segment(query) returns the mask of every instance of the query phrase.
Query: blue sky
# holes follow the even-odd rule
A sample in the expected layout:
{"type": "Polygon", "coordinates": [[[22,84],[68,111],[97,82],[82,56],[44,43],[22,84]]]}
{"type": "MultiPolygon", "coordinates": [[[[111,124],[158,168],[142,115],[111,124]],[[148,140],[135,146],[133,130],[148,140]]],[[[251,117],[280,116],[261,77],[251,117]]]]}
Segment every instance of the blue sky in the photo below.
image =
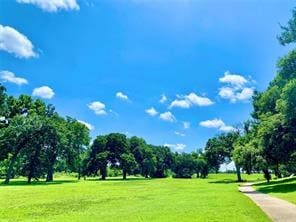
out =
{"type": "Polygon", "coordinates": [[[289,18],[294,5],[292,1],[265,0],[261,1],[249,0],[211,0],[207,1],[193,0],[76,0],[58,0],[54,2],[45,0],[2,0],[0,10],[0,81],[7,87],[9,94],[18,95],[24,93],[44,98],[47,103],[52,103],[62,115],[69,115],[90,124],[95,128],[90,131],[92,136],[114,132],[123,132],[130,136],[136,135],[144,138],[150,143],[162,145],[167,144],[176,150],[188,152],[204,146],[208,138],[232,128],[248,118],[252,108],[250,98],[254,89],[264,90],[275,74],[275,64],[279,57],[287,53],[288,49],[279,45],[275,36],[280,32],[279,23],[285,24],[289,18]]]}

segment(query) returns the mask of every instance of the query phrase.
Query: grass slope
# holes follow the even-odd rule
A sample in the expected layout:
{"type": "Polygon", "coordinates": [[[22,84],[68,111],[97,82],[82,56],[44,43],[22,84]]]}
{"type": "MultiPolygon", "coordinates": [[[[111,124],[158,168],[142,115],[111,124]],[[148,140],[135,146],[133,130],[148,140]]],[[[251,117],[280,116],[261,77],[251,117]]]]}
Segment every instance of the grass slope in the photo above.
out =
{"type": "MultiPolygon", "coordinates": [[[[260,209],[246,197],[237,191],[237,185],[235,182],[235,175],[229,175],[221,174],[219,175],[210,175],[208,179],[154,179],[132,178],[126,181],[115,179],[110,179],[106,181],[93,180],[79,181],[72,179],[66,179],[59,178],[56,182],[50,183],[38,182],[28,185],[21,181],[14,181],[8,186],[0,185],[0,221],[7,221],[115,221],[204,221],[219,222],[224,221],[257,222],[270,221],[260,209]]],[[[257,176],[249,178],[255,181],[257,176]]]]}
{"type": "Polygon", "coordinates": [[[292,203],[296,204],[296,177],[291,178],[282,180],[276,180],[272,181],[269,183],[261,183],[257,184],[254,186],[258,191],[269,194],[276,197],[284,199],[292,203]]]}

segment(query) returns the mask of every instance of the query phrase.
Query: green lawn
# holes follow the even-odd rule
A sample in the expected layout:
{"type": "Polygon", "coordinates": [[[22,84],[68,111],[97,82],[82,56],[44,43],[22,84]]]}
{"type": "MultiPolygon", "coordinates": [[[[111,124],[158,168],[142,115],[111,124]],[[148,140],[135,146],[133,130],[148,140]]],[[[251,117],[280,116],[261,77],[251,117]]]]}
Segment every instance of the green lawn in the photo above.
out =
{"type": "MultiPolygon", "coordinates": [[[[151,221],[202,221],[253,222],[270,221],[260,209],[246,197],[237,190],[237,185],[235,182],[235,175],[218,174],[220,175],[210,175],[208,179],[154,179],[132,178],[126,181],[118,179],[110,179],[106,181],[93,180],[81,181],[79,182],[72,178],[57,178],[56,182],[48,184],[41,182],[35,183],[28,185],[21,181],[14,181],[8,186],[0,185],[0,221],[7,221],[116,221],[151,221]]],[[[247,178],[253,181],[260,177],[255,175],[247,178]]]]}
{"type": "Polygon", "coordinates": [[[272,181],[269,183],[263,183],[257,184],[254,186],[258,191],[269,194],[276,197],[284,199],[292,203],[296,204],[296,177],[291,178],[282,180],[276,180],[272,181]]]}

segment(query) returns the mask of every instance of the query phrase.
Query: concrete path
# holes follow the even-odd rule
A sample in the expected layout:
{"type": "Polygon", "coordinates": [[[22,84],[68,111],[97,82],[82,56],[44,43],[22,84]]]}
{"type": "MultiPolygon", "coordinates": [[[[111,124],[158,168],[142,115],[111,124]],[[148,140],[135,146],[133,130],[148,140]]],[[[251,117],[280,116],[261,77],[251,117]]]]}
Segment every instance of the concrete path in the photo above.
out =
{"type": "Polygon", "coordinates": [[[258,192],[253,188],[251,183],[245,183],[239,187],[239,191],[243,193],[256,203],[274,222],[296,222],[296,205],[293,204],[281,199],[273,197],[267,194],[265,194],[258,192]]]}

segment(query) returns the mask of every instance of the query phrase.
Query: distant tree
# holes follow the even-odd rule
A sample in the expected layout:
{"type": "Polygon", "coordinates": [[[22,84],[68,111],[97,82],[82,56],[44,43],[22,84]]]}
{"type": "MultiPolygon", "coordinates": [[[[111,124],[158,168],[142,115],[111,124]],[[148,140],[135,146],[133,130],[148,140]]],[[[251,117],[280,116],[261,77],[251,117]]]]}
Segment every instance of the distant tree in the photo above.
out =
{"type": "Polygon", "coordinates": [[[185,154],[187,153],[178,154],[178,153],[175,155],[174,162],[172,169],[174,173],[174,177],[179,178],[191,178],[192,176],[195,172],[196,168],[196,163],[194,159],[191,154],[185,154]]]}
{"type": "Polygon", "coordinates": [[[108,158],[110,155],[106,145],[107,143],[107,136],[98,136],[93,142],[86,158],[84,161],[84,175],[89,175],[87,176],[93,175],[97,175],[99,171],[103,180],[105,180],[107,175],[107,170],[108,158]]]}
{"type": "Polygon", "coordinates": [[[136,168],[137,164],[137,163],[132,153],[123,153],[120,157],[120,166],[123,172],[123,179],[125,180],[127,178],[127,174],[131,174],[134,168],[136,168]]]}
{"type": "Polygon", "coordinates": [[[173,154],[170,149],[170,148],[163,146],[156,146],[150,145],[148,146],[152,149],[155,156],[156,157],[156,161],[155,170],[153,174],[153,177],[158,178],[163,178],[168,176],[168,170],[172,168],[173,163],[174,159],[173,154]]]}

